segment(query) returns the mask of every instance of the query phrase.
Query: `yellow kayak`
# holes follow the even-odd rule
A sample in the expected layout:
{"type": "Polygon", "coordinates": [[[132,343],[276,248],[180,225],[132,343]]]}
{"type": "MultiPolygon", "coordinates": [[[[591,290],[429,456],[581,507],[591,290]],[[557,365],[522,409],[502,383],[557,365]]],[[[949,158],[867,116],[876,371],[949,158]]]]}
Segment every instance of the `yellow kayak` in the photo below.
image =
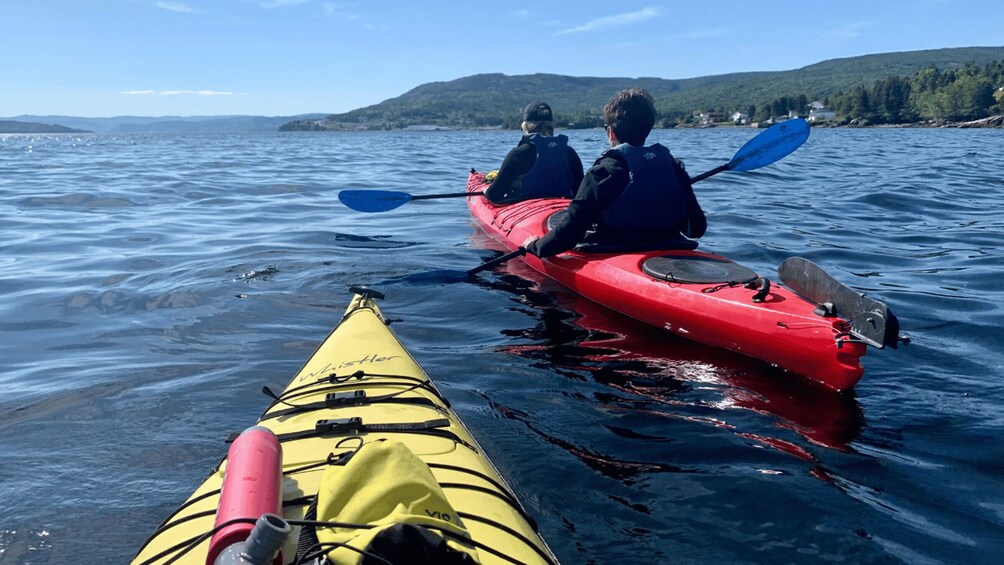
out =
{"type": "Polygon", "coordinates": [[[551,564],[557,561],[508,485],[433,383],[389,327],[375,301],[380,293],[354,286],[355,295],[342,319],[255,425],[233,440],[227,458],[149,538],[133,560],[134,564],[189,563],[321,563],[398,563],[402,562],[551,564]]]}

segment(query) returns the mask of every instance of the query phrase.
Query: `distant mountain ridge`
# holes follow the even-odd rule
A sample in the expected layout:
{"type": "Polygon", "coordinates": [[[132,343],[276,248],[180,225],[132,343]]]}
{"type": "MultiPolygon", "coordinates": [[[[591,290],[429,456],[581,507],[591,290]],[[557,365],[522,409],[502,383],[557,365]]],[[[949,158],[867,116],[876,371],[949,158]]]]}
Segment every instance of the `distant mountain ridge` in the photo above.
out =
{"type": "Polygon", "coordinates": [[[35,133],[39,134],[58,133],[92,133],[91,131],[71,128],[60,125],[27,121],[4,120],[0,120],[0,134],[9,133],[35,133]]]}
{"type": "Polygon", "coordinates": [[[644,87],[656,98],[657,109],[664,115],[685,114],[698,110],[723,107],[736,109],[764,103],[783,96],[805,95],[819,98],[858,86],[868,86],[891,75],[907,76],[932,66],[945,70],[961,68],[970,63],[980,65],[1004,59],[1004,47],[969,47],[877,54],[829,60],[794,70],[733,73],[675,80],[648,77],[636,78],[575,77],[550,74],[515,75],[480,74],[449,81],[423,84],[399,96],[380,103],[318,120],[299,121],[284,125],[285,130],[362,129],[396,129],[420,124],[464,128],[493,127],[517,127],[521,108],[529,101],[537,99],[549,101],[554,107],[556,118],[572,125],[596,126],[601,107],[615,91],[632,86],[644,87]]]}
{"type": "Polygon", "coordinates": [[[123,116],[95,118],[52,115],[48,116],[24,115],[0,119],[1,120],[23,122],[42,122],[50,124],[58,124],[65,127],[99,133],[251,133],[276,132],[280,126],[293,120],[305,120],[322,118],[328,114],[314,113],[289,116],[272,117],[239,115],[227,116],[195,116],[187,117],[173,116],[153,117],[123,116]]]}

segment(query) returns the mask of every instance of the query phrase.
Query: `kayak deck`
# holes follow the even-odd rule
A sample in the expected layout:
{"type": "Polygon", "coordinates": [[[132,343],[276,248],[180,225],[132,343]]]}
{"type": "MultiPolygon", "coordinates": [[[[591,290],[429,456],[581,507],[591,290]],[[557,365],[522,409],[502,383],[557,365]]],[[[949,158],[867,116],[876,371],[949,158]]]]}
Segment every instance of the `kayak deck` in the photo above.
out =
{"type": "MultiPolygon", "coordinates": [[[[405,444],[428,467],[465,526],[481,563],[553,563],[557,562],[514,494],[441,393],[391,330],[374,300],[366,292],[355,296],[341,320],[257,423],[276,434],[282,447],[282,515],[295,526],[282,549],[284,563],[292,563],[297,553],[298,520],[303,520],[310,504],[316,500],[325,468],[362,445],[392,439],[405,444]]],[[[133,563],[206,562],[209,539],[198,540],[212,529],[226,465],[225,459],[178,510],[165,520],[135,557],[133,563]]]]}
{"type": "MultiPolygon", "coordinates": [[[[617,253],[594,253],[573,250],[544,260],[528,254],[522,259],[531,267],[585,297],[604,306],[689,339],[739,352],[768,362],[839,391],[852,389],[864,372],[859,360],[866,353],[866,346],[850,336],[850,327],[846,320],[833,316],[822,316],[815,313],[816,305],[781,285],[709,283],[695,283],[658,279],[644,272],[643,265],[651,259],[663,257],[678,260],[712,261],[727,265],[733,261],[712,253],[676,249],[617,253]]],[[[567,199],[536,199],[499,207],[482,198],[467,198],[471,213],[485,231],[508,249],[514,250],[528,238],[546,234],[548,217],[567,207],[567,199]]],[[[479,192],[485,189],[484,175],[472,171],[468,179],[467,192],[479,192]]]]}

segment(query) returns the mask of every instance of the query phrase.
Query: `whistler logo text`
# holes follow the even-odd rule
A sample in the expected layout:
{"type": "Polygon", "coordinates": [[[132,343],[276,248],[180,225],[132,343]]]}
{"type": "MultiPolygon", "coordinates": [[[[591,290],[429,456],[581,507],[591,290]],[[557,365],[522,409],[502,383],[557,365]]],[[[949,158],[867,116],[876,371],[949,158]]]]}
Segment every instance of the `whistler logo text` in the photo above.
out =
{"type": "Polygon", "coordinates": [[[298,380],[302,382],[321,375],[328,375],[333,372],[369,363],[370,364],[381,363],[395,359],[400,358],[398,355],[384,356],[377,354],[368,354],[359,359],[346,361],[337,364],[329,363],[320,369],[313,371],[302,376],[298,380]]]}

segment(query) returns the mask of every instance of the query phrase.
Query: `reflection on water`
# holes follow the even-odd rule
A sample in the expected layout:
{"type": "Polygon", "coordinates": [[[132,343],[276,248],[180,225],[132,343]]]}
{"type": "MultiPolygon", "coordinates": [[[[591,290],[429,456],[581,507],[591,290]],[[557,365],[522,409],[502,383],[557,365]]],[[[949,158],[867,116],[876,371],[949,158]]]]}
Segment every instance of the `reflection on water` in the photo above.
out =
{"type": "Polygon", "coordinates": [[[862,427],[862,413],[852,393],[836,394],[757,360],[709,346],[691,342],[629,318],[552,285],[542,292],[533,282],[544,277],[514,260],[500,268],[498,276],[480,278],[481,285],[512,294],[522,305],[533,309],[537,326],[514,332],[532,344],[506,345],[505,352],[541,361],[570,378],[579,379],[584,375],[623,394],[607,394],[602,401],[634,410],[648,410],[730,429],[737,434],[783,452],[809,460],[814,458],[807,449],[783,438],[743,428],[730,417],[731,410],[747,410],[772,417],[777,428],[794,431],[812,444],[847,452],[862,427]]]}
{"type": "MultiPolygon", "coordinates": [[[[694,472],[670,464],[641,461],[628,461],[581,446],[538,428],[524,412],[514,409],[486,396],[485,399],[504,417],[520,421],[535,433],[551,444],[563,449],[580,460],[588,467],[609,477],[629,485],[635,482],[638,475],[649,473],[666,472],[694,472]]],[[[622,435],[639,439],[643,437],[628,430],[614,428],[610,428],[615,434],[622,435]]],[[[644,437],[648,440],[659,440],[660,438],[644,437]]]]}

